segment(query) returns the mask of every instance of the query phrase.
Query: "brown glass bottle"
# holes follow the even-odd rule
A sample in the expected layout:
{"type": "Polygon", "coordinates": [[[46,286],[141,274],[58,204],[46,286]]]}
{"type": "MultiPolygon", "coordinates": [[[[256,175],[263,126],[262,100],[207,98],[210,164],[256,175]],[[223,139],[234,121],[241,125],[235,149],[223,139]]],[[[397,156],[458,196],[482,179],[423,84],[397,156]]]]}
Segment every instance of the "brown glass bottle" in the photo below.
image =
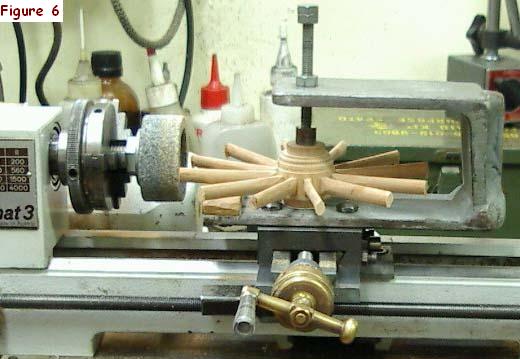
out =
{"type": "Polygon", "coordinates": [[[132,88],[121,79],[123,73],[121,53],[118,51],[96,51],[92,53],[91,61],[93,73],[101,79],[102,89],[102,97],[108,99],[119,99],[119,112],[126,112],[127,122],[127,127],[135,134],[141,125],[140,110],[138,99],[132,88]]]}

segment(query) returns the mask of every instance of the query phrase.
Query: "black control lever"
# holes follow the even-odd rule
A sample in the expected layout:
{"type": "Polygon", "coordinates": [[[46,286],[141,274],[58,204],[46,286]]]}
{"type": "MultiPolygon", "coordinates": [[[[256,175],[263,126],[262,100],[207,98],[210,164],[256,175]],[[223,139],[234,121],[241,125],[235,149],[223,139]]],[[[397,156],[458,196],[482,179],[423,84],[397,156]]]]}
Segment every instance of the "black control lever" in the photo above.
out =
{"type": "Polygon", "coordinates": [[[482,47],[480,35],[481,31],[485,26],[486,22],[486,17],[483,15],[476,15],[472,23],[466,33],[466,38],[469,40],[475,54],[479,56],[484,53],[484,48],[482,47]]]}
{"type": "Polygon", "coordinates": [[[485,49],[492,49],[497,50],[503,48],[507,48],[520,49],[520,38],[516,37],[509,31],[502,30],[500,31],[488,31],[485,29],[486,25],[486,17],[483,15],[476,15],[472,23],[466,33],[466,38],[469,40],[475,54],[475,55],[480,56],[484,53],[485,49]]]}

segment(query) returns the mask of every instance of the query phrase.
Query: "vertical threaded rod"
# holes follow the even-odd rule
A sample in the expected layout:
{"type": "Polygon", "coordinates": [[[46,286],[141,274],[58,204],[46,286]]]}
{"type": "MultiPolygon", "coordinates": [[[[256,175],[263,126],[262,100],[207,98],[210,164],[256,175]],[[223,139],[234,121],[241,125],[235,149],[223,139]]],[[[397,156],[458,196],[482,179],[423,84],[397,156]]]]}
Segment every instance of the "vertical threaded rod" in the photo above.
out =
{"type": "Polygon", "coordinates": [[[302,76],[313,76],[313,44],[314,24],[303,24],[302,47],[302,76]]]}
{"type": "Polygon", "coordinates": [[[301,112],[301,128],[311,128],[312,124],[312,108],[310,107],[302,107],[301,112]]]}
{"type": "MultiPolygon", "coordinates": [[[[314,5],[302,5],[298,7],[298,22],[302,24],[303,29],[302,36],[302,74],[296,78],[296,85],[299,87],[317,87],[317,77],[313,75],[313,52],[314,30],[314,26],[318,21],[318,7],[314,5]]],[[[306,145],[311,146],[316,143],[316,130],[312,126],[312,107],[302,107],[301,114],[301,127],[296,130],[296,143],[300,145],[306,145]]]]}

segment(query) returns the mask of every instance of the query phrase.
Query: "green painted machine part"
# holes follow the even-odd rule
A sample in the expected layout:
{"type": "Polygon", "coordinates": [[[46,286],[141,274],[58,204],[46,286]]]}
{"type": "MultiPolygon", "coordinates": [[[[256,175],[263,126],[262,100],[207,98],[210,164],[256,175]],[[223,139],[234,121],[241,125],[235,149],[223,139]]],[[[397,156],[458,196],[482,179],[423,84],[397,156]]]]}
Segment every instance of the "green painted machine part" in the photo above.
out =
{"type": "MultiPolygon", "coordinates": [[[[315,108],[314,112],[320,140],[331,145],[343,139],[349,144],[345,157],[339,160],[350,160],[390,150],[397,149],[401,152],[401,162],[429,161],[430,165],[430,191],[437,193],[449,193],[461,183],[461,130],[459,121],[445,117],[444,111],[391,110],[315,108]]],[[[502,179],[503,189],[506,199],[506,217],[504,225],[500,229],[489,231],[421,231],[421,235],[457,236],[511,238],[520,238],[520,228],[514,220],[520,215],[520,128],[506,125],[503,138],[503,168],[502,179]]],[[[415,231],[401,230],[382,230],[383,234],[408,235],[415,231]]]]}

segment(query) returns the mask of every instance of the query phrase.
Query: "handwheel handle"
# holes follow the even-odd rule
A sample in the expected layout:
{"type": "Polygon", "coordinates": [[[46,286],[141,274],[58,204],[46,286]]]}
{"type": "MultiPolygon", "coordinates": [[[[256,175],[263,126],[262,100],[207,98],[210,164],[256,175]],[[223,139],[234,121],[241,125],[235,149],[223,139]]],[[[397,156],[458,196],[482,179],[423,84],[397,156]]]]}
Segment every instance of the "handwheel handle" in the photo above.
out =
{"type": "Polygon", "coordinates": [[[338,319],[318,311],[311,307],[290,302],[280,298],[262,293],[258,288],[244,285],[240,299],[240,303],[234,321],[234,331],[239,335],[253,335],[255,326],[255,309],[256,305],[273,313],[279,318],[284,318],[284,322],[289,323],[291,328],[300,331],[306,332],[318,329],[324,330],[338,335],[342,343],[349,344],[355,339],[357,331],[358,324],[356,320],[352,318],[345,320],[338,319]]]}

